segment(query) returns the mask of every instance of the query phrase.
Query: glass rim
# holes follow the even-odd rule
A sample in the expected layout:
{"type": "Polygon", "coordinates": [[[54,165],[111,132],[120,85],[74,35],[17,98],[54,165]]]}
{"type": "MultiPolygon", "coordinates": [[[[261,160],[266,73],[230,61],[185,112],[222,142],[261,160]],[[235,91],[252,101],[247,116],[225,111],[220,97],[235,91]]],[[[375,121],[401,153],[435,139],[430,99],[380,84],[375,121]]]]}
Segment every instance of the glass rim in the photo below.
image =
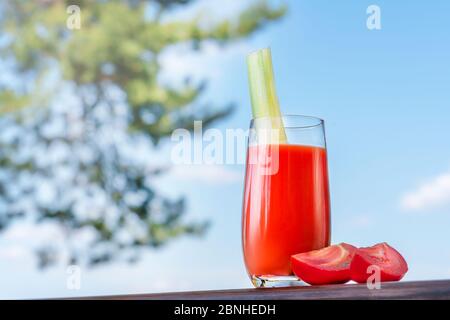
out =
{"type": "Polygon", "coordinates": [[[313,116],[296,114],[283,114],[279,117],[261,116],[252,118],[250,122],[250,126],[252,126],[255,122],[256,121],[264,119],[279,119],[294,118],[307,119],[312,120],[317,122],[315,124],[295,125],[284,125],[284,128],[289,129],[305,129],[310,128],[319,127],[324,125],[324,120],[321,118],[313,116]]]}

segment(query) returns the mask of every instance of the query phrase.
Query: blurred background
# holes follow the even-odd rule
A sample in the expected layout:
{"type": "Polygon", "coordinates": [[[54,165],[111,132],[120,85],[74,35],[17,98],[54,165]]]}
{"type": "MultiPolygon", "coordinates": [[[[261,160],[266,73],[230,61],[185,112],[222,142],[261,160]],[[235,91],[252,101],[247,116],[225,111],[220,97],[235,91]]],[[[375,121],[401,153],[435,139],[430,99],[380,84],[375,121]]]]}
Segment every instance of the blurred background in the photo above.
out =
{"type": "Polygon", "coordinates": [[[450,278],[450,151],[449,145],[450,93],[450,27],[448,23],[449,2],[444,0],[419,1],[311,1],[125,0],[121,1],[5,0],[0,7],[0,298],[30,298],[251,287],[242,259],[240,233],[244,165],[174,165],[171,160],[171,133],[178,128],[193,129],[193,120],[203,120],[203,128],[247,130],[251,114],[245,60],[247,53],[262,47],[271,46],[280,103],[284,113],[313,115],[325,119],[329,158],[332,210],[332,241],[364,246],[385,241],[397,248],[407,259],[410,269],[404,280],[450,278]],[[370,30],[367,25],[370,4],[380,8],[381,29],[370,30]],[[79,289],[67,284],[74,270],[67,266],[78,265],[79,289]]]}

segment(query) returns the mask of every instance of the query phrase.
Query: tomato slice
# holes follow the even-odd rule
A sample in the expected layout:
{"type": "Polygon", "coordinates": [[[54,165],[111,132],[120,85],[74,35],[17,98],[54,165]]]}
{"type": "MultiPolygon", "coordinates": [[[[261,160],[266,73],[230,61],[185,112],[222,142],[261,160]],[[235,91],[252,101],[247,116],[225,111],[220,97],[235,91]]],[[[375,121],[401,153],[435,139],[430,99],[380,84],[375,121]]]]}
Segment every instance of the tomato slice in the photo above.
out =
{"type": "Polygon", "coordinates": [[[371,247],[363,248],[359,248],[356,252],[351,265],[351,279],[359,283],[365,283],[367,280],[373,273],[368,270],[369,266],[377,266],[380,270],[380,281],[397,281],[403,278],[403,277],[409,269],[405,260],[399,252],[384,242],[383,243],[377,244],[371,247]]]}
{"type": "Polygon", "coordinates": [[[314,285],[338,283],[344,283],[350,280],[350,265],[354,254],[357,249],[353,246],[342,242],[341,244],[329,246],[322,249],[298,254],[291,256],[291,263],[294,274],[299,278],[309,284],[314,285]]]}

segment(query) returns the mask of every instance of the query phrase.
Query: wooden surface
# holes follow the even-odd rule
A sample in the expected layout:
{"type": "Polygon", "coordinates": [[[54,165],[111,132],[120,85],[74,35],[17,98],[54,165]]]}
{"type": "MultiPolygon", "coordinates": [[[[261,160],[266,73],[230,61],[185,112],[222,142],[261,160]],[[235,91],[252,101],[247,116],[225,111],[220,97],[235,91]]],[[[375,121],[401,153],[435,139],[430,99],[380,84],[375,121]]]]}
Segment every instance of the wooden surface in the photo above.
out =
{"type": "Polygon", "coordinates": [[[437,281],[401,282],[382,283],[379,290],[369,290],[366,285],[353,284],[337,285],[296,287],[269,289],[248,289],[205,291],[169,293],[126,295],[107,296],[99,297],[79,297],[82,299],[118,299],[122,300],[126,299],[143,300],[168,299],[177,300],[250,300],[273,299],[450,299],[450,280],[441,280],[437,281]]]}

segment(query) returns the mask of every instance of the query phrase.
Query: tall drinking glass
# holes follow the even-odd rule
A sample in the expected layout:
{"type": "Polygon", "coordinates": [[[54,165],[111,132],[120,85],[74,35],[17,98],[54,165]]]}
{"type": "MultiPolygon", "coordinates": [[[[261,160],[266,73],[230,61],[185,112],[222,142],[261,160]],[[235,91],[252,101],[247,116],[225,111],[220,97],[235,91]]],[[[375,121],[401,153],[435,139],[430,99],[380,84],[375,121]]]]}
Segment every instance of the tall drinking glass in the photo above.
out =
{"type": "Polygon", "coordinates": [[[256,118],[251,121],[249,134],[243,206],[242,235],[243,253],[247,271],[255,287],[269,287],[301,284],[291,271],[290,255],[322,248],[330,245],[330,208],[326,145],[323,119],[296,115],[290,115],[279,118],[256,118]],[[271,143],[267,133],[258,128],[267,128],[267,123],[283,123],[287,143],[271,143]]]}

